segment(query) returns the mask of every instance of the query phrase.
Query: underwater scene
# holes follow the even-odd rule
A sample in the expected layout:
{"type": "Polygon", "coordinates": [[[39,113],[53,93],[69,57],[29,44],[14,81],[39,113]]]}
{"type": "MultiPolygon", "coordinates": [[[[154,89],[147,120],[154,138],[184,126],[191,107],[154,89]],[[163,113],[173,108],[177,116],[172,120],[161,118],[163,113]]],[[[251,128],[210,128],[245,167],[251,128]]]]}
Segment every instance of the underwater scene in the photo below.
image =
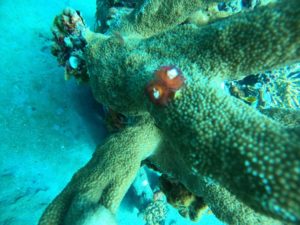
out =
{"type": "Polygon", "coordinates": [[[59,0],[33,0],[21,1],[0,0],[0,225],[230,225],[300,225],[300,0],[59,0]]]}

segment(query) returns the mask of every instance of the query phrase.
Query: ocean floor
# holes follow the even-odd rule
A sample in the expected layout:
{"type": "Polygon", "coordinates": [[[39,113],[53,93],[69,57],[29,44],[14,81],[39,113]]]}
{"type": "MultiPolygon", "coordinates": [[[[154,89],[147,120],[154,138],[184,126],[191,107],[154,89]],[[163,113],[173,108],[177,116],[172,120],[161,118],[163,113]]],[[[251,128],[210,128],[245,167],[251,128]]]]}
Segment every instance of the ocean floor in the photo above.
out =
{"type": "MultiPolygon", "coordinates": [[[[55,15],[61,12],[64,7],[71,6],[81,10],[88,23],[92,28],[94,24],[95,0],[59,0],[48,1],[44,0],[11,1],[7,0],[0,0],[0,74],[1,78],[0,85],[0,225],[31,225],[36,224],[44,209],[59,192],[63,189],[74,173],[88,161],[97,144],[101,144],[106,135],[100,113],[101,106],[94,101],[88,86],[79,85],[73,80],[66,82],[63,77],[64,72],[50,52],[51,38],[50,26],[55,15]]],[[[117,215],[118,225],[141,225],[146,223],[139,215],[134,196],[134,192],[131,188],[122,203],[117,215]]],[[[166,225],[184,224],[221,224],[213,215],[208,213],[197,223],[191,222],[181,217],[173,207],[169,206],[166,225]]],[[[155,178],[156,174],[150,175],[155,178]]]]}

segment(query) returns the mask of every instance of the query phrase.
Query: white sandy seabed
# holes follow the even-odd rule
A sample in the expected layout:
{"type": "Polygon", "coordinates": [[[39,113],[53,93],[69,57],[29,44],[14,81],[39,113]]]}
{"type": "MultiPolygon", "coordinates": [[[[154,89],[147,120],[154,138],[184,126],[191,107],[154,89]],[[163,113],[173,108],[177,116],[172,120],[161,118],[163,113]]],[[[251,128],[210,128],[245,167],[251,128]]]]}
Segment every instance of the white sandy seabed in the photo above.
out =
{"type": "MultiPolygon", "coordinates": [[[[76,170],[83,166],[90,158],[96,145],[102,142],[106,134],[104,127],[100,119],[99,110],[100,106],[94,101],[87,86],[78,86],[75,81],[65,82],[63,78],[63,68],[59,67],[55,59],[50,53],[51,24],[55,15],[61,12],[64,7],[71,6],[81,10],[88,24],[93,25],[95,9],[95,0],[54,0],[50,1],[42,0],[0,0],[0,157],[0,225],[35,225],[44,209],[55,196],[62,190],[76,170]]],[[[145,223],[134,210],[134,201],[127,195],[122,203],[117,215],[118,225],[141,225],[145,223]]],[[[175,219],[176,224],[195,224],[180,217],[176,211],[170,207],[166,224],[175,219]]],[[[198,224],[222,224],[212,215],[205,215],[198,224]]]]}

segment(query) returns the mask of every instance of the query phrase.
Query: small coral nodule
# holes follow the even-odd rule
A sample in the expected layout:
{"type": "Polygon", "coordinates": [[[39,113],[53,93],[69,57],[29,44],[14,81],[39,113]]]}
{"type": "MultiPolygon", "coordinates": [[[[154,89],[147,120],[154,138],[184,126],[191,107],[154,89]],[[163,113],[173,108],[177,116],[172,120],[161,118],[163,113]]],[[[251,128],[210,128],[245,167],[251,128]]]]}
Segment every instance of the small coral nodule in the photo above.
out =
{"type": "Polygon", "coordinates": [[[56,56],[58,60],[59,64],[65,67],[65,80],[69,80],[72,76],[76,78],[78,82],[88,82],[89,78],[87,71],[86,63],[83,54],[83,50],[87,43],[84,37],[84,33],[86,32],[87,28],[83,19],[81,16],[80,12],[75,10],[71,8],[66,8],[61,15],[56,16],[53,24],[52,31],[54,37],[53,39],[52,54],[56,56]]]}
{"type": "Polygon", "coordinates": [[[147,85],[146,90],[149,97],[151,101],[155,104],[163,106],[166,106],[168,102],[174,98],[176,91],[177,91],[183,86],[185,79],[180,69],[174,66],[161,66],[155,73],[155,79],[153,80],[147,85]]]}
{"type": "Polygon", "coordinates": [[[146,223],[146,225],[156,225],[165,224],[165,222],[167,215],[168,212],[167,203],[164,198],[164,194],[160,191],[159,191],[155,193],[154,192],[153,201],[148,204],[143,213],[144,216],[143,216],[146,223]]]}
{"type": "Polygon", "coordinates": [[[156,75],[157,79],[161,81],[167,88],[174,90],[179,90],[184,83],[184,78],[181,70],[178,68],[174,66],[162,66],[156,71],[156,75]]]}

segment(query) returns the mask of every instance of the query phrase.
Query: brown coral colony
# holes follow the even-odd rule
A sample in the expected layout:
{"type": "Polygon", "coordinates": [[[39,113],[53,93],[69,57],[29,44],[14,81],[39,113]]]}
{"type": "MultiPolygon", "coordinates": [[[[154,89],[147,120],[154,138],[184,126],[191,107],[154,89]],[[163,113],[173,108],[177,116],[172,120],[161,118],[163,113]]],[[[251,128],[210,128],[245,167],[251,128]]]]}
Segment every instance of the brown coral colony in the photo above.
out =
{"type": "Polygon", "coordinates": [[[168,102],[172,100],[174,98],[176,91],[178,91],[183,85],[185,80],[180,69],[174,66],[161,66],[155,73],[155,79],[150,82],[147,86],[146,88],[147,94],[152,102],[157,105],[166,106],[168,102]]]}

